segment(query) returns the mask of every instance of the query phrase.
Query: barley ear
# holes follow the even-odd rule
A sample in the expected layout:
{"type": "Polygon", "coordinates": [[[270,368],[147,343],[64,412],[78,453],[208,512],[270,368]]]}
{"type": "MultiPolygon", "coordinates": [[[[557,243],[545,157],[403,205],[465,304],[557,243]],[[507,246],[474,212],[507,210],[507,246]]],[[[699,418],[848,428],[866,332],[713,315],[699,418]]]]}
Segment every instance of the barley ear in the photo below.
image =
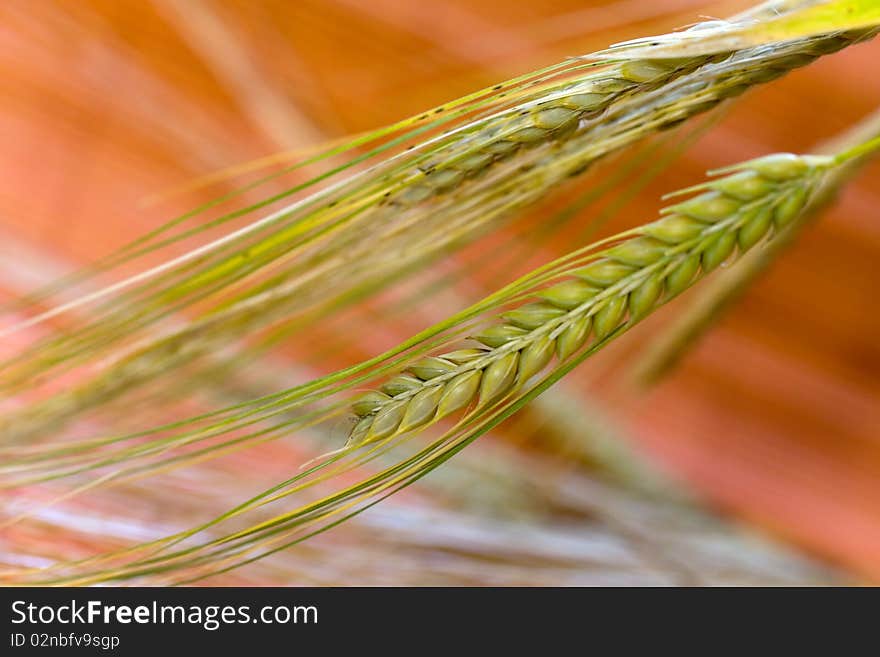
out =
{"type": "MultiPolygon", "coordinates": [[[[556,361],[558,367],[585,349],[602,344],[607,338],[637,322],[736,255],[785,230],[803,208],[825,174],[839,165],[833,157],[782,153],[755,159],[724,169],[724,175],[685,191],[696,195],[665,208],[660,219],[635,230],[612,247],[585,255],[581,263],[561,270],[551,283],[532,292],[535,299],[509,310],[473,337],[480,347],[453,350],[420,359],[377,391],[369,392],[356,401],[353,408],[360,418],[348,441],[352,448],[416,431],[466,408],[471,415],[501,404],[510,395],[528,387],[530,379],[556,361]]],[[[579,257],[570,255],[562,261],[578,263],[579,257]]]]}

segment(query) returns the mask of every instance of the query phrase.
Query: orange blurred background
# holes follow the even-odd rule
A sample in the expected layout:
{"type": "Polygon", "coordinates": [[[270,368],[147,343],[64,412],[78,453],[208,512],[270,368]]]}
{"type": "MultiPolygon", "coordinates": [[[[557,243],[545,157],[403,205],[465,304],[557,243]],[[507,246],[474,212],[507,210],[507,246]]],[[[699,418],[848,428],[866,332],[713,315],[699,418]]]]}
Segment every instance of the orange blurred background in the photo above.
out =
{"type": "MultiPolygon", "coordinates": [[[[692,23],[703,16],[726,16],[749,5],[744,2],[710,3],[702,1],[450,0],[422,3],[409,0],[57,0],[6,0],[0,12],[0,288],[18,295],[64,267],[89,262],[193,205],[191,195],[150,205],[146,200],[208,173],[283,150],[299,148],[383,125],[490,83],[619,41],[692,23]],[[23,263],[29,253],[39,253],[38,264],[23,263]]],[[[596,382],[669,320],[686,295],[626,337],[625,344],[581,368],[571,385],[601,399],[642,450],[685,481],[718,508],[877,582],[880,578],[880,320],[875,293],[880,280],[879,164],[865,169],[838,202],[735,307],[668,379],[645,396],[596,382]]],[[[776,150],[803,151],[847,127],[880,104],[879,43],[869,43],[830,57],[740,99],[678,162],[649,185],[603,232],[652,219],[663,192],[699,181],[707,169],[776,150]]],[[[531,266],[572,247],[569,234],[535,255],[531,266]]],[[[389,330],[399,339],[421,326],[417,317],[389,330]]]]}

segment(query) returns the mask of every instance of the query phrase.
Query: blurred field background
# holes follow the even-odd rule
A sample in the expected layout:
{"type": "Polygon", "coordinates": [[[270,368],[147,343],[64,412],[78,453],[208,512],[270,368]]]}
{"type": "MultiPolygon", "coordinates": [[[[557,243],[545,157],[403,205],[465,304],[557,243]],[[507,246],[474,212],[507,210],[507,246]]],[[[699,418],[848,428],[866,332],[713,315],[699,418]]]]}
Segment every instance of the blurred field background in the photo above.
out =
{"type": "MultiPolygon", "coordinates": [[[[875,295],[880,276],[879,164],[873,164],[724,318],[670,376],[645,394],[632,388],[628,375],[643,346],[691,297],[686,294],[560,383],[556,390],[425,480],[347,526],[258,565],[208,582],[214,584],[372,584],[761,583],[880,579],[880,316],[875,295]],[[724,525],[678,501],[682,494],[696,499],[724,525]],[[787,548],[751,543],[757,533],[787,548]],[[543,414],[552,406],[564,421],[549,423],[543,414]],[[799,561],[799,552],[837,571],[799,561]],[[747,533],[733,537],[728,522],[747,533]]],[[[111,251],[153,227],[249,179],[246,171],[195,190],[180,187],[217,171],[280,152],[306,153],[310,146],[383,125],[505,78],[617,42],[742,10],[749,2],[525,0],[370,0],[123,0],[8,0],[0,5],[0,288],[5,301],[111,251]]],[[[879,43],[870,43],[824,59],[728,105],[683,154],[634,197],[611,206],[596,237],[652,219],[664,192],[698,182],[707,169],[782,149],[803,153],[880,105],[879,43]]],[[[36,520],[1,530],[6,562],[36,564],[59,555],[69,558],[187,524],[207,508],[224,509],[250,491],[285,477],[313,452],[282,440],[161,479],[162,485],[135,482],[53,507],[36,520]]],[[[615,169],[614,159],[508,226],[436,265],[436,272],[465,272],[454,286],[403,315],[388,317],[361,306],[268,357],[260,376],[271,390],[290,384],[294,365],[324,371],[375,354],[580,242],[603,205],[577,214],[554,237],[536,242],[528,228],[615,169]],[[503,260],[498,245],[510,242],[523,257],[503,260]],[[368,322],[372,329],[351,337],[351,322],[368,322]]],[[[9,495],[10,508],[51,493],[28,491],[9,495]]],[[[657,152],[672,151],[678,141],[660,139],[657,152]]]]}

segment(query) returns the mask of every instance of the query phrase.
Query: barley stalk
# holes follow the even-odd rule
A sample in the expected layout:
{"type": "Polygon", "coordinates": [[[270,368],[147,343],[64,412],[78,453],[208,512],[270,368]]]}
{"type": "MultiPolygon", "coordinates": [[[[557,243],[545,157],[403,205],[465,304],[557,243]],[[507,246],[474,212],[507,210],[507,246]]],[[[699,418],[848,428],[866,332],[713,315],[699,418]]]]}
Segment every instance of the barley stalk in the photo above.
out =
{"type": "Polygon", "coordinates": [[[598,254],[586,265],[566,273],[561,281],[536,293],[536,299],[501,315],[501,321],[474,335],[477,346],[450,351],[419,360],[398,376],[358,399],[352,407],[360,419],[349,436],[348,446],[357,447],[419,429],[469,407],[471,413],[495,405],[549,365],[554,358],[563,363],[583,348],[600,343],[627,325],[634,324],[739,252],[746,252],[766,236],[783,230],[800,212],[821,178],[837,161],[827,156],[776,154],[729,168],[726,176],[685,191],[702,191],[699,195],[665,209],[663,218],[633,231],[633,236],[598,254]]]}

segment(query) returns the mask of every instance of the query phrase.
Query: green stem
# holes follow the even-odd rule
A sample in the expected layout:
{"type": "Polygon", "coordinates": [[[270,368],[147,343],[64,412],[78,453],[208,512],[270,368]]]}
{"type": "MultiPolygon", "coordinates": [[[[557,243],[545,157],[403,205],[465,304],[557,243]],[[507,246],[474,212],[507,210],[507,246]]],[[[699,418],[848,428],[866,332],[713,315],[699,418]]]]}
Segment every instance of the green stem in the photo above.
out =
{"type": "Polygon", "coordinates": [[[866,155],[880,149],[880,136],[875,137],[835,155],[835,161],[838,163],[843,163],[866,155]]]}

